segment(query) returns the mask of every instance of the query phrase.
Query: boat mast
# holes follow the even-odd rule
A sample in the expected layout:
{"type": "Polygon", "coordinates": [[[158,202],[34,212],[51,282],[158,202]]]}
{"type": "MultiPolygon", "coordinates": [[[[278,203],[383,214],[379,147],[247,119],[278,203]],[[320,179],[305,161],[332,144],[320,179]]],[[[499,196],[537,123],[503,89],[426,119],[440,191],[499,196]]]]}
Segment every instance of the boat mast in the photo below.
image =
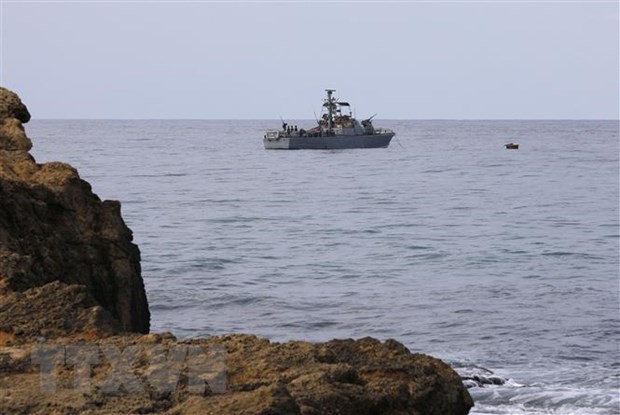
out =
{"type": "Polygon", "coordinates": [[[332,108],[333,104],[332,93],[336,91],[335,90],[329,89],[324,90],[326,91],[328,96],[327,100],[328,114],[328,130],[330,131],[332,130],[333,122],[332,108]]]}

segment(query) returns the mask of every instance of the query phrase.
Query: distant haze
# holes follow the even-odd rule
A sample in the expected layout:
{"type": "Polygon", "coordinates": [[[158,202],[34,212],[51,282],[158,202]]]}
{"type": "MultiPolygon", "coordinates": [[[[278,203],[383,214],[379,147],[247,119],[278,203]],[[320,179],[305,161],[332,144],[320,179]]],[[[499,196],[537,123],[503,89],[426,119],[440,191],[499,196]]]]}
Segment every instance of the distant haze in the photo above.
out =
{"type": "Polygon", "coordinates": [[[619,2],[540,3],[530,2],[295,3],[107,2],[2,2],[1,83],[18,93],[36,118],[149,118],[244,119],[309,118],[319,111],[324,88],[336,88],[336,95],[352,103],[358,117],[379,113],[377,118],[402,119],[617,119],[619,111],[619,2]]]}

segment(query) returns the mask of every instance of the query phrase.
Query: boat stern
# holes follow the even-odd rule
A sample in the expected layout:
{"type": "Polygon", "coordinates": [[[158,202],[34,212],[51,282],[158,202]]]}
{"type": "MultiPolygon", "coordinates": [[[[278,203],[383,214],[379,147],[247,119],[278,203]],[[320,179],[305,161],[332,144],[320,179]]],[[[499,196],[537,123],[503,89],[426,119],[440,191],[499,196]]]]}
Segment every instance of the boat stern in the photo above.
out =
{"type": "Polygon", "coordinates": [[[290,149],[290,137],[288,137],[279,130],[268,130],[264,136],[264,145],[265,149],[290,149]]]}

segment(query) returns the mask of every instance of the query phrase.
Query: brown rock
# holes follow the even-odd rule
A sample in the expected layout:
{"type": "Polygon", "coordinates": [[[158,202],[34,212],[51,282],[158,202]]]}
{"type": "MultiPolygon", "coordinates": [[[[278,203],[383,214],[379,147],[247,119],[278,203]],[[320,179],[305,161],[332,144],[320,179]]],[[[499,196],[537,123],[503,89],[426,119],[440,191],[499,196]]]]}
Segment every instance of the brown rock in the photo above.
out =
{"type": "MultiPolygon", "coordinates": [[[[59,280],[69,286],[79,285],[85,288],[88,300],[79,307],[99,305],[118,321],[120,330],[148,333],[150,316],[140,268],[140,253],[137,246],[132,243],[132,233],[120,216],[120,203],[116,201],[102,201],[93,193],[89,184],[81,179],[74,168],[64,163],[36,164],[28,152],[31,146],[20,122],[29,119],[28,111],[16,95],[0,87],[0,116],[17,118],[0,118],[0,286],[4,292],[24,292],[59,280]]],[[[4,326],[10,331],[20,327],[22,337],[37,336],[44,327],[19,324],[11,320],[14,314],[4,313],[4,326]]],[[[50,321],[56,318],[61,321],[64,316],[60,314],[45,319],[54,327],[47,335],[68,333],[50,321]]],[[[22,301],[27,297],[13,296],[12,301],[22,301]]],[[[78,326],[66,329],[75,333],[78,326]]],[[[23,305],[20,310],[28,310],[30,306],[23,305]]]]}
{"type": "Polygon", "coordinates": [[[0,378],[0,389],[5,391],[6,397],[0,396],[0,406],[6,414],[18,414],[26,406],[32,413],[45,413],[46,408],[54,408],[57,414],[160,413],[171,415],[217,414],[222,415],[337,415],[466,415],[474,403],[458,375],[444,363],[429,356],[411,353],[401,344],[393,340],[383,342],[369,338],[357,340],[335,340],[322,344],[295,341],[282,344],[274,343],[249,335],[230,335],[197,340],[177,341],[171,335],[128,336],[103,338],[93,345],[120,347],[139,346],[143,352],[131,364],[132,370],[143,386],[139,392],[104,393],[100,387],[110,373],[110,368],[103,358],[93,369],[91,389],[78,394],[72,387],[73,371],[68,367],[57,371],[59,379],[58,393],[44,394],[37,391],[38,373],[28,365],[28,358],[14,348],[0,351],[0,370],[4,367],[5,376],[0,378]],[[166,374],[161,362],[153,358],[154,351],[185,347],[202,347],[205,351],[218,347],[226,351],[223,356],[226,390],[215,394],[207,385],[201,393],[187,391],[187,377],[181,376],[175,390],[165,393],[153,390],[153,373],[166,374]]]}
{"type": "Polygon", "coordinates": [[[0,119],[15,118],[23,123],[27,123],[31,117],[27,108],[21,101],[17,94],[5,88],[0,87],[0,119]]]}
{"type": "Polygon", "coordinates": [[[26,135],[23,127],[20,121],[15,118],[5,118],[0,120],[0,150],[11,151],[29,151],[32,147],[32,143],[26,135]]]}
{"type": "Polygon", "coordinates": [[[172,413],[185,414],[242,415],[300,415],[301,411],[299,407],[283,385],[263,386],[253,390],[224,395],[215,395],[207,399],[197,396],[189,396],[186,400],[176,407],[172,413]]]}
{"type": "Polygon", "coordinates": [[[30,289],[23,292],[14,292],[0,297],[0,332],[5,333],[6,338],[4,344],[22,343],[26,341],[33,341],[39,338],[53,338],[74,335],[83,336],[87,338],[96,338],[102,335],[109,335],[120,331],[118,322],[114,319],[110,313],[97,304],[84,285],[67,285],[58,281],[54,281],[43,286],[30,289]]]}

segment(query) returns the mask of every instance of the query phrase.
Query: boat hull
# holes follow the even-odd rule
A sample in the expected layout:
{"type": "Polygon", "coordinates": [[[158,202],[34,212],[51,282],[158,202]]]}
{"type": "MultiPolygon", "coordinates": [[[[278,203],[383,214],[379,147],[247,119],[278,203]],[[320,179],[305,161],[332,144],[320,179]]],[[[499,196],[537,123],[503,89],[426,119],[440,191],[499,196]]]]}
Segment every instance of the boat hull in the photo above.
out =
{"type": "Polygon", "coordinates": [[[344,149],[367,148],[385,148],[389,146],[391,140],[396,134],[392,133],[385,134],[363,135],[347,135],[319,137],[283,137],[276,139],[264,139],[264,143],[265,149],[284,149],[288,150],[307,149],[344,149]]]}

